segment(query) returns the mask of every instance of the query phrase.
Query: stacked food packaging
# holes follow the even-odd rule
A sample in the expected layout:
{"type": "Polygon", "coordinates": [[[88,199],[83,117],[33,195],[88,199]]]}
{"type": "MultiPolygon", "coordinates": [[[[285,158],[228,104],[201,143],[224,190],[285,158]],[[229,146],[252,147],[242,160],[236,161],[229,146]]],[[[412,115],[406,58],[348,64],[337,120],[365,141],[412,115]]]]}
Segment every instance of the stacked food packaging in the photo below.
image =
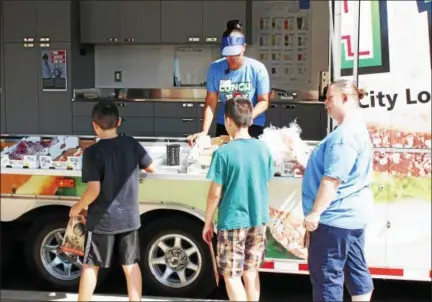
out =
{"type": "Polygon", "coordinates": [[[30,169],[45,169],[68,170],[81,170],[82,164],[82,154],[85,148],[95,141],[84,142],[77,137],[60,136],[50,138],[34,137],[27,137],[23,138],[14,144],[6,144],[1,153],[1,167],[7,168],[30,169]]]}

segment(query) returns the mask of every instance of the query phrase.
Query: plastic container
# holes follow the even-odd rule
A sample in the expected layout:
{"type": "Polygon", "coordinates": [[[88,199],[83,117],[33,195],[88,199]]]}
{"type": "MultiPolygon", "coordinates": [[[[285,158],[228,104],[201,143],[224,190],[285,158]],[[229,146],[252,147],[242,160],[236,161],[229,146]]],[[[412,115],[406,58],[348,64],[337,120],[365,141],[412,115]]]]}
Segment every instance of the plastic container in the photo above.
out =
{"type": "Polygon", "coordinates": [[[178,144],[170,144],[166,146],[166,165],[169,166],[179,166],[180,164],[180,145],[178,144]]]}

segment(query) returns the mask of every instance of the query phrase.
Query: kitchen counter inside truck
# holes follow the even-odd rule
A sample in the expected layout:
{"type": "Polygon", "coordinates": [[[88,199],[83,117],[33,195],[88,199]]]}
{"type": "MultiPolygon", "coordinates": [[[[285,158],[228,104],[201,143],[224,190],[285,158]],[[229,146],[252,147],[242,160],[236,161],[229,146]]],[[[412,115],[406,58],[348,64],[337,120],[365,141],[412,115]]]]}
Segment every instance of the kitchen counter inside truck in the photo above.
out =
{"type": "MultiPolygon", "coordinates": [[[[75,89],[72,105],[73,121],[73,135],[92,135],[93,131],[91,123],[91,112],[95,102],[107,100],[115,102],[118,106],[123,121],[119,131],[132,136],[152,136],[159,137],[163,136],[180,137],[186,137],[191,134],[201,131],[206,93],[205,89],[182,88],[170,89],[92,89],[75,89]]],[[[266,112],[266,126],[272,125],[278,127],[288,126],[295,119],[302,129],[302,138],[308,140],[320,140],[327,135],[327,113],[323,102],[317,101],[318,95],[312,91],[310,92],[275,92],[270,102],[270,106],[266,112]]],[[[209,132],[210,136],[215,134],[216,120],[214,119],[209,132]]]]}

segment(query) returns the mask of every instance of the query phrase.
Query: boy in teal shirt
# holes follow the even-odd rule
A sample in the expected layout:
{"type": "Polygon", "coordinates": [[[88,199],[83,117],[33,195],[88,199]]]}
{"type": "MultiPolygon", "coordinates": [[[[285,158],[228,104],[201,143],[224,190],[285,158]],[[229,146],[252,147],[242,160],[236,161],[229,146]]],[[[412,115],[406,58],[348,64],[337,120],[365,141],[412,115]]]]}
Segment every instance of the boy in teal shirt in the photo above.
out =
{"type": "Polygon", "coordinates": [[[219,273],[224,276],[228,295],[231,301],[259,301],[260,287],[258,269],[263,263],[266,251],[266,224],[269,219],[268,188],[268,182],[274,173],[273,159],[268,148],[265,143],[249,136],[248,129],[252,122],[252,104],[247,98],[238,97],[225,102],[225,126],[233,141],[221,147],[214,152],[207,179],[212,180],[208,195],[205,226],[203,232],[203,238],[207,243],[211,242],[214,230],[213,217],[219,206],[217,242],[217,264],[219,273]],[[245,287],[241,280],[243,276],[245,287]]]}

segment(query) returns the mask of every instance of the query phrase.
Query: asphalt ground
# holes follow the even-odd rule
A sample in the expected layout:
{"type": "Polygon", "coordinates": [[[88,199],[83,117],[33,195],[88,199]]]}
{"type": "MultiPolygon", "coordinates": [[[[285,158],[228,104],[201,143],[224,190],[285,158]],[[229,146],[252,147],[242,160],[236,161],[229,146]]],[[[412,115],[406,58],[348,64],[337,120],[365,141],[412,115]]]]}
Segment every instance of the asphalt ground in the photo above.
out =
{"type": "MultiPolygon", "coordinates": [[[[9,267],[2,269],[0,277],[0,287],[4,296],[5,301],[12,301],[10,292],[4,292],[4,290],[13,290],[18,292],[12,294],[16,296],[18,294],[25,295],[24,291],[39,291],[37,294],[40,300],[44,297],[49,300],[55,301],[54,298],[71,299],[76,301],[75,293],[69,293],[69,296],[63,293],[57,293],[50,297],[46,292],[40,292],[31,271],[26,265],[24,261],[24,255],[21,248],[17,246],[14,251],[14,256],[10,263],[9,267]]],[[[261,273],[261,283],[262,292],[261,301],[287,301],[288,299],[292,301],[311,301],[311,287],[308,275],[292,275],[269,273],[261,273]]],[[[431,282],[418,282],[386,280],[374,280],[375,289],[373,299],[375,301],[432,301],[432,293],[431,282]]],[[[126,301],[126,285],[120,267],[113,267],[109,279],[104,283],[97,287],[96,292],[97,295],[115,295],[107,300],[116,299],[121,299],[117,301],[126,301]]],[[[207,299],[223,300],[228,300],[223,285],[218,288],[217,287],[207,299]]],[[[350,301],[348,294],[345,294],[345,300],[350,301]]],[[[148,295],[144,284],[144,296],[148,295]]],[[[97,300],[101,301],[106,300],[100,296],[97,300]]],[[[34,299],[36,293],[30,293],[34,299]]],[[[169,298],[159,297],[158,298],[164,300],[169,298]]],[[[22,296],[20,300],[25,300],[22,296]]],[[[61,301],[70,301],[68,300],[58,300],[61,301]]]]}

